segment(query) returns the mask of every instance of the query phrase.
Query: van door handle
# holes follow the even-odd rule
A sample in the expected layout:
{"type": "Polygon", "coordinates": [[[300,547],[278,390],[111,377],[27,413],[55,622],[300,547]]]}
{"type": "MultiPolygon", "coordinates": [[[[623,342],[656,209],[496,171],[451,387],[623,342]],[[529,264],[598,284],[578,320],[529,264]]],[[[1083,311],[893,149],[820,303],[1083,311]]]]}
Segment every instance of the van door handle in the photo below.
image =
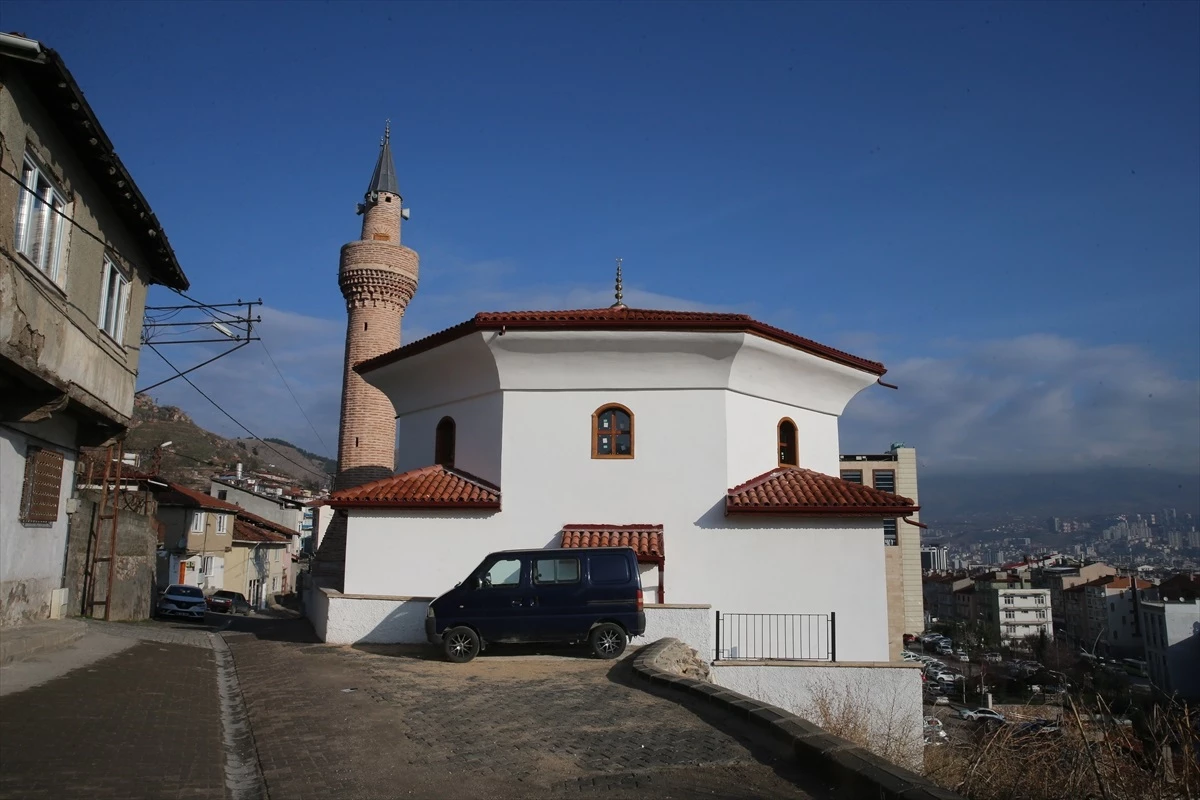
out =
{"type": "Polygon", "coordinates": [[[518,599],[515,599],[511,601],[511,605],[514,607],[521,607],[522,605],[522,601],[518,599]]]}

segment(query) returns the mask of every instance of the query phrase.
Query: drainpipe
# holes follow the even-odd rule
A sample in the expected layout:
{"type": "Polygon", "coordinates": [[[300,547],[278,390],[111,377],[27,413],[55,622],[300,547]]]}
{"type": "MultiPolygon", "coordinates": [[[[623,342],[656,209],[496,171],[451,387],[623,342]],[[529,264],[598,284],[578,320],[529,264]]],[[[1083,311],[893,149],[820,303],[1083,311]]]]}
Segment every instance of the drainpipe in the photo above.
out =
{"type": "Polygon", "coordinates": [[[665,604],[665,581],[664,577],[665,567],[665,558],[661,556],[658,560],[658,600],[660,604],[665,604]]]}

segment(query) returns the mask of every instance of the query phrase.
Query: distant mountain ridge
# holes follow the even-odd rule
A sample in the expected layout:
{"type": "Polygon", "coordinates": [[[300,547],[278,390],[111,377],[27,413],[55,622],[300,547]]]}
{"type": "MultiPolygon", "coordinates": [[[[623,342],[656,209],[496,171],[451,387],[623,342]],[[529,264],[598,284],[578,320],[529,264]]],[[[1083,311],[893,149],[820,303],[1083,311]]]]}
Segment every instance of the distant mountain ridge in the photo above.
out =
{"type": "Polygon", "coordinates": [[[265,439],[266,444],[253,439],[229,439],[199,427],[185,411],[173,406],[158,406],[149,396],[139,395],[135,398],[133,420],[125,441],[125,452],[137,452],[141,458],[140,469],[145,472],[152,468],[155,448],[168,441],[172,444],[163,450],[159,473],[165,477],[191,487],[207,491],[211,476],[234,473],[239,462],[245,472],[264,471],[289,477],[299,486],[316,489],[327,485],[336,467],[336,461],[310,452],[279,438],[265,439]]]}
{"type": "Polygon", "coordinates": [[[923,521],[943,521],[975,514],[1059,517],[1088,516],[1124,513],[1158,513],[1164,508],[1176,508],[1179,514],[1200,512],[1200,475],[1145,468],[1097,468],[1059,472],[975,474],[920,473],[919,477],[920,499],[923,521]]]}

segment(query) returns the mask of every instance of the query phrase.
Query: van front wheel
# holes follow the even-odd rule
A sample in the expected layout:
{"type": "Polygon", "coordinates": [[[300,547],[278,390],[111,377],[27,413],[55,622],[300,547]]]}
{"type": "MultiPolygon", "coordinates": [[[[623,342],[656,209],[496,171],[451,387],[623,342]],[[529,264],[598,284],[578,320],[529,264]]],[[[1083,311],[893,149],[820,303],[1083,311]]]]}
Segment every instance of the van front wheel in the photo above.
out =
{"type": "Polygon", "coordinates": [[[593,629],[589,637],[589,643],[594,654],[598,657],[604,659],[612,659],[621,655],[627,647],[627,637],[624,630],[619,626],[613,623],[602,623],[593,629]]]}
{"type": "Polygon", "coordinates": [[[443,640],[444,652],[450,661],[456,663],[463,663],[471,661],[480,651],[480,640],[478,634],[470,628],[464,626],[453,628],[445,632],[443,640]]]}

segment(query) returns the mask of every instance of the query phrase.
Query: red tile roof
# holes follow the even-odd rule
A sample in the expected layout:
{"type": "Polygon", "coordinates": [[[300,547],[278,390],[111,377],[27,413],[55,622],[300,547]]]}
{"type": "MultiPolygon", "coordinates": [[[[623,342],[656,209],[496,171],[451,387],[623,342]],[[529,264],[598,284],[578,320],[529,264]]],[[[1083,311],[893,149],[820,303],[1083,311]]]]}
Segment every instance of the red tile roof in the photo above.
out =
{"type": "Polygon", "coordinates": [[[884,365],[830,347],[756,320],[745,314],[636,309],[619,307],[611,308],[553,311],[483,312],[464,322],[371,359],[356,364],[354,368],[360,374],[434,348],[476,332],[507,329],[518,330],[583,330],[743,332],[753,334],[841,364],[879,375],[886,373],[884,365]]]}
{"type": "Polygon", "coordinates": [[[300,536],[300,531],[296,530],[251,513],[240,509],[237,514],[238,520],[266,529],[272,533],[286,537],[300,536]]]}
{"type": "Polygon", "coordinates": [[[784,466],[763,474],[729,490],[726,499],[726,513],[769,513],[814,516],[866,516],[903,517],[909,515],[920,509],[910,499],[807,469],[784,466]]]}
{"type": "Polygon", "coordinates": [[[211,510],[234,512],[241,511],[240,507],[217,498],[174,482],[169,482],[169,488],[155,495],[158,505],[165,506],[199,507],[211,510]]]}
{"type": "Polygon", "coordinates": [[[238,542],[287,544],[290,537],[276,533],[266,528],[244,520],[239,516],[234,525],[233,541],[238,542]]]}
{"type": "Polygon", "coordinates": [[[561,533],[561,547],[567,548],[618,547],[631,546],[637,554],[639,561],[660,562],[664,557],[663,525],[608,525],[598,524],[596,525],[572,525],[564,526],[561,533]]]}
{"type": "Polygon", "coordinates": [[[341,508],[359,507],[436,509],[450,508],[500,509],[500,489],[481,479],[460,471],[440,465],[432,465],[335,492],[328,499],[328,505],[341,508]]]}

